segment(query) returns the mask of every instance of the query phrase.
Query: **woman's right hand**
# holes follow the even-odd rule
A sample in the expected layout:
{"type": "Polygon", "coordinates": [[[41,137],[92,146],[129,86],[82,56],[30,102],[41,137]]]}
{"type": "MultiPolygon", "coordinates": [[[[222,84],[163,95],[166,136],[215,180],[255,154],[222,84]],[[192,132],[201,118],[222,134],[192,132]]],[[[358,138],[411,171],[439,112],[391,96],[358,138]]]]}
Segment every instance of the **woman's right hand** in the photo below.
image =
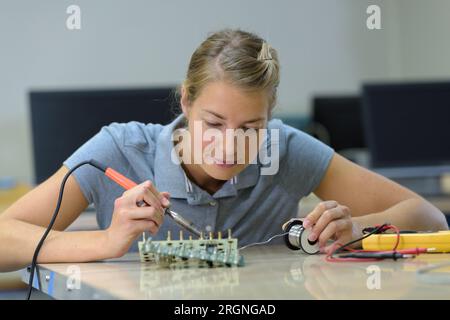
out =
{"type": "Polygon", "coordinates": [[[107,238],[107,247],[113,257],[119,257],[124,255],[129,249],[136,238],[146,231],[149,231],[153,236],[157,233],[164,219],[164,209],[170,205],[169,199],[171,195],[167,192],[159,192],[154,186],[151,181],[146,181],[124,192],[122,196],[116,199],[114,205],[114,210],[110,227],[106,230],[107,238]],[[148,205],[142,207],[137,204],[143,201],[148,205]]]}

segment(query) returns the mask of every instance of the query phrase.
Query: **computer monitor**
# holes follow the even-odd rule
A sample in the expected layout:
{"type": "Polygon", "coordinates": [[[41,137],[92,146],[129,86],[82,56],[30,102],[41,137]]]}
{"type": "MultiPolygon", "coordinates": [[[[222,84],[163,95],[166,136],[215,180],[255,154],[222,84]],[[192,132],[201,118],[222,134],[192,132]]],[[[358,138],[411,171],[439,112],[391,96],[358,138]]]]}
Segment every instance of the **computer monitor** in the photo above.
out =
{"type": "Polygon", "coordinates": [[[450,82],[430,82],[425,83],[369,84],[363,86],[363,115],[368,146],[370,150],[371,164],[373,168],[386,167],[409,166],[437,166],[450,164],[450,82]]]}
{"type": "Polygon", "coordinates": [[[362,126],[361,105],[360,96],[315,96],[313,100],[312,121],[313,119],[313,135],[329,145],[338,152],[343,150],[365,148],[364,130],[362,126]]]}
{"type": "Polygon", "coordinates": [[[49,177],[61,167],[63,161],[71,155],[76,149],[93,136],[104,126],[114,122],[122,122],[137,121],[145,123],[153,123],[168,124],[174,117],[171,106],[174,102],[173,95],[174,87],[164,87],[166,88],[99,90],[55,91],[31,91],[29,96],[34,162],[35,182],[40,183],[49,177]]]}

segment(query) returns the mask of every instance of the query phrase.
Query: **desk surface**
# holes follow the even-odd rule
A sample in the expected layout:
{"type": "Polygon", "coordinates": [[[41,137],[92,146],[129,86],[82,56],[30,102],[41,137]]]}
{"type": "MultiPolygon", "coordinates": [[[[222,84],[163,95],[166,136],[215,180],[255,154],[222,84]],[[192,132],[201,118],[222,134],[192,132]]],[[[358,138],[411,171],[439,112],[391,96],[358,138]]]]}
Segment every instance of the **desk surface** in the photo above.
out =
{"type": "MultiPolygon", "coordinates": [[[[325,261],[323,255],[310,256],[290,250],[283,246],[250,247],[242,251],[246,263],[244,267],[164,269],[153,263],[140,263],[138,254],[128,254],[119,259],[101,262],[72,264],[46,264],[40,265],[35,287],[41,282],[42,291],[57,299],[450,299],[450,266],[422,275],[415,272],[420,268],[450,261],[450,254],[427,254],[411,259],[397,261],[329,263],[325,261]]],[[[28,272],[23,272],[23,280],[27,282],[28,272]]]]}

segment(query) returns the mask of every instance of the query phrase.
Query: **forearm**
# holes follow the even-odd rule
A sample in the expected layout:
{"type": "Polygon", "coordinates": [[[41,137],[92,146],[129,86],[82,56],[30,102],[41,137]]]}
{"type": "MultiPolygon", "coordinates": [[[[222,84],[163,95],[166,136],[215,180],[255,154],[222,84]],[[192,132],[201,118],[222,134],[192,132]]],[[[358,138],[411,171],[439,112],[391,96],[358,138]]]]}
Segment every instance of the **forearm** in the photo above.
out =
{"type": "MultiPolygon", "coordinates": [[[[89,231],[69,232],[51,231],[39,252],[38,263],[79,262],[85,262],[105,259],[113,257],[107,245],[107,236],[105,231],[89,231]]],[[[16,270],[24,267],[30,264],[37,245],[45,230],[45,228],[13,219],[2,219],[0,222],[0,272],[16,270]]]]}
{"type": "Polygon", "coordinates": [[[414,198],[402,201],[395,205],[381,212],[369,214],[352,218],[352,220],[362,228],[387,223],[392,224],[403,230],[430,231],[447,230],[448,226],[445,217],[442,212],[425,200],[420,198],[414,198]]]}

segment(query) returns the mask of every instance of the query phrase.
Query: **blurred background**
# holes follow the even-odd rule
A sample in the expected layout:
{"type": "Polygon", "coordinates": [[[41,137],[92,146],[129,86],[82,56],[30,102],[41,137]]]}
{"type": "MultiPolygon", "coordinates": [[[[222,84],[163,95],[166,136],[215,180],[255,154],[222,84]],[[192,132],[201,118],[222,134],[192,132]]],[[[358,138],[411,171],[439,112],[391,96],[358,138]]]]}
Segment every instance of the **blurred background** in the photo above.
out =
{"type": "MultiPolygon", "coordinates": [[[[314,135],[353,161],[377,171],[413,189],[429,199],[443,211],[450,214],[450,169],[450,42],[448,38],[450,2],[445,0],[371,0],[291,0],[273,1],[263,0],[229,1],[135,0],[126,1],[110,0],[70,0],[12,1],[0,0],[0,212],[32,186],[42,181],[61,165],[64,159],[103,125],[113,121],[169,122],[172,116],[168,108],[173,103],[172,90],[183,81],[191,54],[209,33],[224,28],[238,28],[257,33],[278,50],[281,63],[281,82],[275,115],[291,125],[314,135]],[[71,30],[66,27],[67,8],[76,4],[81,10],[81,30],[71,30]],[[371,4],[380,7],[381,29],[369,29],[366,23],[371,14],[366,11],[371,4]]],[[[11,292],[17,283],[4,280],[6,292],[11,292]]],[[[301,210],[309,210],[307,202],[301,210]]]]}

